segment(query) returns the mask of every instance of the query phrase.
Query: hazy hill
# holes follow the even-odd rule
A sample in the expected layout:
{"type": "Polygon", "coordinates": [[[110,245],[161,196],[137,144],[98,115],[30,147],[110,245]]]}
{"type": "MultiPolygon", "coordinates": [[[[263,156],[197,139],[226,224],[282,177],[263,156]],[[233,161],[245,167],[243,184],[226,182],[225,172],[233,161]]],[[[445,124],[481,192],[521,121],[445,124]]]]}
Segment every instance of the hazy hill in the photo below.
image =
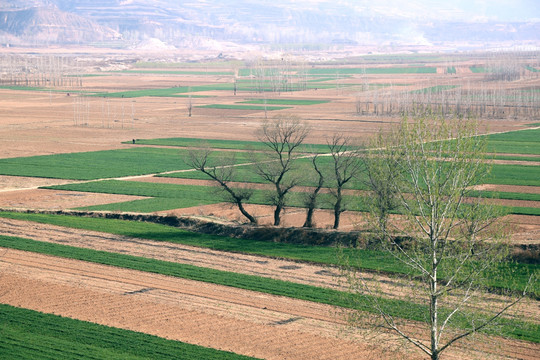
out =
{"type": "MultiPolygon", "coordinates": [[[[2,37],[23,42],[49,42],[84,43],[112,39],[120,36],[125,40],[135,43],[150,38],[156,38],[170,45],[183,46],[195,39],[208,39],[246,44],[356,44],[407,44],[428,45],[432,43],[473,41],[477,42],[540,41],[540,16],[527,18],[527,10],[514,6],[511,14],[499,9],[501,19],[479,16],[478,11],[470,10],[470,21],[467,7],[453,8],[448,5],[433,5],[427,0],[411,0],[406,3],[395,0],[381,0],[377,2],[362,0],[327,1],[319,0],[224,0],[220,1],[200,0],[180,0],[174,1],[150,0],[0,0],[0,42],[5,42],[2,37]]],[[[500,5],[493,3],[485,14],[492,14],[500,5]]],[[[535,12],[533,1],[530,12],[535,12]]],[[[472,5],[478,0],[469,0],[472,5]]],[[[529,0],[518,0],[525,3],[529,0]]]]}
{"type": "Polygon", "coordinates": [[[13,8],[4,7],[0,12],[0,34],[8,35],[11,42],[19,42],[29,44],[74,43],[86,43],[98,41],[110,40],[120,38],[120,34],[111,29],[101,25],[96,22],[73,13],[63,12],[53,5],[48,4],[28,1],[31,6],[11,7],[13,8]]]}

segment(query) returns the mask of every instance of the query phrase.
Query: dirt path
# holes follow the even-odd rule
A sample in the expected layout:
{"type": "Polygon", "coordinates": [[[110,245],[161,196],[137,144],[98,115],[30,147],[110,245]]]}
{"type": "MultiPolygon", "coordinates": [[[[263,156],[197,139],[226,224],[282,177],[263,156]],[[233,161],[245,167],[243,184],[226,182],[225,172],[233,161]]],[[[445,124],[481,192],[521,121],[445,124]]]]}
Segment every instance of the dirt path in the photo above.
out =
{"type": "MultiPolygon", "coordinates": [[[[268,295],[216,285],[65,259],[13,250],[5,250],[0,265],[0,302],[12,305],[151,334],[163,337],[267,359],[359,359],[400,358],[399,354],[389,353],[376,345],[370,345],[358,334],[347,336],[339,335],[343,325],[335,316],[333,307],[287,298],[268,295]]],[[[501,339],[498,347],[479,346],[464,353],[462,348],[456,348],[449,358],[486,358],[486,351],[501,354],[498,358],[534,359],[540,349],[536,344],[501,339]]],[[[415,350],[401,355],[403,359],[421,358],[415,350]]],[[[370,343],[379,344],[387,337],[383,334],[379,341],[370,343]]]]}
{"type": "MultiPolygon", "coordinates": [[[[22,237],[42,241],[72,246],[149,258],[250,275],[266,277],[291,282],[346,291],[346,286],[339,278],[339,270],[333,267],[316,265],[272,258],[219,251],[197,247],[128,237],[105,233],[74,229],[44,224],[8,219],[3,219],[0,223],[0,235],[22,237]]],[[[394,277],[372,274],[362,274],[363,278],[372,289],[377,289],[379,295],[389,298],[396,298],[415,301],[420,301],[421,297],[417,294],[401,279],[394,277]]],[[[513,311],[505,316],[521,319],[525,317],[531,321],[540,323],[540,309],[533,300],[521,302],[513,311]]],[[[483,302],[476,304],[475,308],[480,311],[486,306],[501,308],[508,302],[507,298],[491,294],[482,294],[483,302]]],[[[448,298],[444,303],[451,300],[456,301],[460,300],[448,298]]]]}

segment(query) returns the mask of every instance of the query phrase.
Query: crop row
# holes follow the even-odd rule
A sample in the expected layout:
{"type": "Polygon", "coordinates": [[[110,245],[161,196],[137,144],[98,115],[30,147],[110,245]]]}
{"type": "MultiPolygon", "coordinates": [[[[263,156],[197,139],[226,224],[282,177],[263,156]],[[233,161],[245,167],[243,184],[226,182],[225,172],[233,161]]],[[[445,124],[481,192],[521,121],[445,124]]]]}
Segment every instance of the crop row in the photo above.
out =
{"type": "MultiPolygon", "coordinates": [[[[0,246],[4,247],[91,262],[107,265],[183,278],[228,286],[265,293],[344,307],[351,307],[353,303],[350,294],[335,290],[262,277],[229,272],[206,268],[116,253],[107,252],[43,242],[20,238],[0,236],[0,246]]],[[[382,298],[378,298],[378,302],[385,311],[393,316],[416,321],[426,321],[425,315],[429,313],[427,306],[402,300],[382,298]]],[[[499,330],[504,336],[535,342],[540,342],[540,325],[512,319],[500,319],[499,330]]],[[[461,327],[466,327],[472,315],[480,322],[484,317],[479,313],[473,314],[469,312],[457,314],[454,318],[452,326],[461,327]]],[[[364,311],[370,311],[366,304],[374,299],[370,296],[365,295],[366,299],[358,309],[364,311]]],[[[492,274],[492,279],[498,278],[497,274],[492,274]]],[[[441,313],[448,312],[441,308],[441,313]]]]}

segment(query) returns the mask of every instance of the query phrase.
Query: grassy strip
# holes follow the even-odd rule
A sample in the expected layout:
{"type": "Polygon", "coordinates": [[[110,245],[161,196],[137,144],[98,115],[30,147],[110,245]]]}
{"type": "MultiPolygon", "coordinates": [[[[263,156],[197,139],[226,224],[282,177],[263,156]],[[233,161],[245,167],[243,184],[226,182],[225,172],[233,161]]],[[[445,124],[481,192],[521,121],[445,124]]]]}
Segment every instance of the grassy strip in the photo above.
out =
{"type": "Polygon", "coordinates": [[[158,212],[179,209],[202,206],[221,202],[217,196],[215,200],[206,200],[186,198],[181,199],[175,198],[166,198],[161,197],[157,198],[153,198],[121,202],[73,208],[77,210],[98,211],[129,212],[146,213],[158,212]]]}
{"type": "MultiPolygon", "coordinates": [[[[133,256],[42,242],[20,238],[0,236],[0,246],[10,248],[41,253],[56,256],[137,270],[217,284],[243,289],[315,302],[346,307],[350,307],[353,302],[349,295],[340,291],[250,275],[229,272],[133,256]]],[[[427,306],[400,300],[380,298],[379,301],[386,311],[393,316],[416,321],[426,321],[427,306]]],[[[540,342],[540,326],[516,320],[500,319],[499,331],[505,336],[528,341],[540,342]]],[[[469,319],[459,313],[454,319],[454,326],[466,327],[469,319]]],[[[365,311],[374,311],[362,302],[358,309],[365,311]]],[[[374,299],[366,296],[366,300],[374,299]]]]}
{"type": "Polygon", "coordinates": [[[525,215],[540,216],[540,208],[524,207],[506,207],[508,210],[510,214],[521,215],[525,215]]]}
{"type": "MultiPolygon", "coordinates": [[[[185,170],[191,168],[182,160],[188,156],[188,151],[183,149],[170,149],[146,147],[139,148],[62,154],[16,158],[0,159],[0,174],[6,175],[85,180],[149,174],[177,170],[185,170]]],[[[220,164],[224,154],[215,153],[212,157],[212,166],[220,164]]],[[[246,154],[236,153],[238,163],[247,161],[246,154]]]]}
{"type": "Polygon", "coordinates": [[[509,160],[514,161],[533,162],[540,162],[540,156],[521,156],[501,155],[496,155],[491,157],[495,160],[509,160]]]}
{"type": "Polygon", "coordinates": [[[482,182],[488,184],[511,185],[532,186],[540,186],[540,166],[514,165],[509,165],[493,164],[490,174],[482,182]]]}
{"type": "Polygon", "coordinates": [[[213,76],[215,75],[219,76],[234,75],[233,71],[205,71],[201,70],[197,71],[175,70],[123,70],[121,71],[116,71],[114,72],[123,73],[146,74],[155,74],[178,75],[209,75],[213,76]]]}
{"type": "Polygon", "coordinates": [[[486,73],[488,72],[487,68],[483,67],[476,66],[472,66],[468,68],[474,73],[486,73]]]}
{"type": "Polygon", "coordinates": [[[279,106],[269,106],[247,105],[224,104],[223,104],[208,104],[210,105],[195,106],[198,108],[224,109],[243,110],[271,111],[288,109],[291,107],[279,106]]]}
{"type": "Polygon", "coordinates": [[[205,69],[224,68],[228,69],[243,66],[244,62],[240,60],[219,60],[215,61],[193,62],[169,62],[165,63],[163,62],[137,61],[134,65],[134,67],[139,68],[196,68],[205,69]]]}
{"type": "MultiPolygon", "coordinates": [[[[489,174],[483,179],[483,183],[490,184],[513,185],[540,186],[540,166],[494,164],[489,174]]],[[[250,170],[249,166],[240,166],[236,168],[236,176],[233,181],[260,183],[266,182],[259,176],[250,170]]],[[[208,179],[205,175],[197,172],[191,172],[187,173],[175,173],[160,175],[158,176],[177,178],[208,179]]],[[[347,188],[365,190],[368,179],[365,172],[361,172],[360,177],[353,183],[348,184],[347,188]]],[[[332,157],[320,157],[318,161],[320,166],[324,172],[330,173],[332,165],[332,157]]],[[[316,185],[314,177],[305,177],[300,181],[299,185],[304,186],[312,186],[316,185]]],[[[297,165],[309,168],[310,159],[299,159],[297,165]]]]}
{"type": "MultiPolygon", "coordinates": [[[[336,250],[332,247],[278,243],[264,241],[240,239],[197,233],[159,224],[98,218],[86,218],[70,216],[1,212],[0,217],[31,221],[81,229],[106,232],[113,234],[158,241],[171,242],[223,251],[236,252],[331,265],[339,265],[336,256],[336,250]]],[[[345,256],[353,256],[358,259],[362,269],[380,271],[389,273],[408,274],[408,268],[393,256],[386,252],[375,250],[344,249],[345,256]]],[[[499,273],[493,273],[488,281],[487,286],[520,289],[526,284],[529,274],[540,269],[540,265],[508,263],[501,264],[499,273]]],[[[536,289],[534,294],[539,296],[540,292],[536,289]]]]}
{"type": "Polygon", "coordinates": [[[434,86],[421,89],[417,90],[411,91],[411,93],[421,93],[425,94],[430,93],[439,93],[442,91],[454,89],[461,86],[457,85],[436,85],[438,86],[434,86]]]}
{"type": "Polygon", "coordinates": [[[127,359],[183,359],[187,360],[196,359],[252,359],[252,358],[227,352],[166,339],[151,335],[92,323],[10,306],[0,303],[0,358],[7,359],[127,359]]]}
{"type": "Polygon", "coordinates": [[[43,187],[51,189],[73,191],[113,194],[119,194],[152,197],[152,198],[110,204],[82,207],[79,209],[90,210],[115,211],[147,212],[151,212],[199,206],[217,203],[223,201],[221,195],[216,193],[216,188],[203,186],[180,185],[170,184],[160,184],[145,182],[110,180],[92,182],[77,184],[72,184],[72,186],[61,186],[43,187]]]}
{"type": "Polygon", "coordinates": [[[239,103],[244,104],[258,104],[281,105],[313,105],[327,103],[330,101],[326,100],[318,100],[296,99],[250,99],[239,103]]]}
{"type": "MultiPolygon", "coordinates": [[[[209,186],[184,185],[112,180],[103,180],[77,184],[68,184],[42,187],[48,189],[129,195],[152,197],[151,199],[146,199],[100,205],[81,207],[76,209],[82,210],[136,212],[152,212],[206,205],[226,201],[218,188],[209,186]]],[[[472,193],[473,196],[492,197],[519,200],[537,201],[538,195],[533,194],[489,192],[478,191],[472,193]]],[[[362,196],[345,195],[343,201],[344,206],[351,211],[368,211],[362,196]]],[[[262,190],[255,190],[248,203],[266,205],[271,205],[270,196],[272,191],[262,190]]],[[[300,208],[304,207],[305,194],[301,192],[291,192],[287,200],[288,206],[300,208]]],[[[528,207],[505,207],[509,213],[527,215],[540,215],[540,208],[528,207]]],[[[318,209],[332,209],[334,198],[329,194],[319,194],[318,209]]],[[[206,175],[196,172],[197,178],[208,180],[206,175]]]]}
{"type": "MultiPolygon", "coordinates": [[[[214,83],[212,84],[202,85],[152,89],[132,90],[117,92],[104,92],[92,94],[94,96],[98,97],[117,98],[133,98],[150,96],[148,97],[186,97],[190,93],[210,91],[234,91],[234,84],[230,83],[214,83]]],[[[256,83],[249,81],[238,81],[236,87],[236,91],[248,91],[252,92],[261,90],[266,91],[271,91],[270,83],[262,85],[262,90],[256,83]]],[[[335,88],[336,84],[308,84],[307,88],[335,88]]],[[[286,91],[293,91],[304,90],[298,88],[291,88],[286,91]]],[[[342,87],[347,85],[341,85],[342,87]]]]}
{"type": "Polygon", "coordinates": [[[341,75],[344,74],[429,74],[436,74],[436,67],[382,67],[380,68],[314,68],[308,70],[308,74],[312,75],[337,74],[341,75]]]}
{"type": "MultiPolygon", "coordinates": [[[[135,144],[167,146],[190,147],[197,147],[206,146],[217,149],[256,150],[268,150],[268,147],[258,141],[225,140],[215,139],[185,138],[160,138],[156,139],[137,139],[135,144]]],[[[326,153],[330,150],[327,145],[315,144],[304,144],[298,147],[300,152],[322,153],[326,153]]],[[[126,141],[125,144],[131,144],[131,141],[126,141]]]]}
{"type": "Polygon", "coordinates": [[[527,154],[540,155],[540,143],[538,139],[540,136],[540,129],[529,129],[525,130],[515,131],[504,133],[488,135],[487,150],[489,152],[500,153],[523,154],[527,154]]]}
{"type": "Polygon", "coordinates": [[[514,200],[535,201],[540,201],[540,194],[522,193],[513,192],[493,191],[472,191],[469,196],[486,198],[503,199],[514,200]]]}

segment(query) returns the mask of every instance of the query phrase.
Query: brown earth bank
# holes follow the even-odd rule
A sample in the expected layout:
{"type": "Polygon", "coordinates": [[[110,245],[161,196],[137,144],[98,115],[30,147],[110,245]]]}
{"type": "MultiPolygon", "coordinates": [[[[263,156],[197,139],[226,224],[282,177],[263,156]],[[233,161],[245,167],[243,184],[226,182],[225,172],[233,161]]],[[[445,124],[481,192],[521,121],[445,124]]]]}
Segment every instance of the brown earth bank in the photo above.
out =
{"type": "Polygon", "coordinates": [[[508,185],[486,184],[481,184],[483,185],[478,185],[473,188],[476,190],[492,191],[507,192],[527,193],[530,194],[540,194],[540,186],[528,186],[508,185]]]}
{"type": "MultiPolygon", "coordinates": [[[[343,321],[335,319],[335,309],[331,306],[204,283],[42,255],[7,249],[2,254],[0,281],[2,290],[0,301],[6,304],[151,334],[167,338],[266,359],[365,359],[398,358],[406,359],[423,358],[416,350],[405,351],[384,332],[377,341],[366,341],[360,331],[343,337],[343,321]],[[390,352],[384,344],[389,342],[400,348],[400,352],[390,352]]],[[[447,358],[460,359],[467,358],[482,359],[488,356],[494,358],[534,359],[540,349],[537,344],[495,338],[496,346],[480,342],[473,348],[466,342],[459,344],[447,353],[447,358]]],[[[411,330],[416,329],[420,325],[410,324],[411,330]]]]}
{"type": "MultiPolygon", "coordinates": [[[[111,234],[10,219],[0,219],[0,235],[20,237],[41,241],[149,258],[210,268],[219,270],[264,277],[345,291],[347,291],[347,285],[338,268],[334,266],[317,265],[301,262],[267,257],[220,251],[179,244],[154,241],[111,234]]],[[[428,303],[427,299],[413,291],[408,279],[372,273],[358,273],[372,289],[376,289],[379,296],[404,299],[408,301],[428,303]]],[[[540,322],[540,309],[535,301],[527,299],[518,304],[516,308],[504,316],[520,319],[524,317],[533,322],[540,322]]],[[[502,308],[512,300],[507,297],[484,293],[479,301],[470,307],[482,312],[488,305],[492,308],[502,308]]],[[[448,304],[455,305],[463,295],[458,292],[439,304],[444,307],[448,304]]],[[[338,258],[337,248],[333,257],[338,258]]]]}

